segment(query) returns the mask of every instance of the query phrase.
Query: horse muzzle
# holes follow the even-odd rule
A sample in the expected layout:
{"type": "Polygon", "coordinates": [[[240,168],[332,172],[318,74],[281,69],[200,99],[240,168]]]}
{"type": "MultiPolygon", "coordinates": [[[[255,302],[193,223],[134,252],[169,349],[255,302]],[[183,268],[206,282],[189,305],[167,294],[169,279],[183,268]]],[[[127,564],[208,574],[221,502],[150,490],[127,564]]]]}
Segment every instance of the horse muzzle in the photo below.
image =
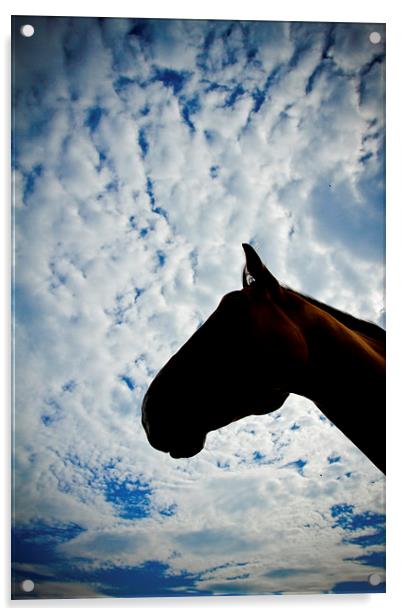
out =
{"type": "Polygon", "coordinates": [[[170,415],[166,411],[166,405],[150,394],[149,389],[144,398],[142,405],[142,423],[150,445],[156,449],[165,453],[169,453],[172,458],[187,458],[192,457],[199,453],[204,447],[206,438],[206,433],[199,431],[195,431],[193,426],[188,425],[188,421],[178,418],[172,419],[170,415]]]}

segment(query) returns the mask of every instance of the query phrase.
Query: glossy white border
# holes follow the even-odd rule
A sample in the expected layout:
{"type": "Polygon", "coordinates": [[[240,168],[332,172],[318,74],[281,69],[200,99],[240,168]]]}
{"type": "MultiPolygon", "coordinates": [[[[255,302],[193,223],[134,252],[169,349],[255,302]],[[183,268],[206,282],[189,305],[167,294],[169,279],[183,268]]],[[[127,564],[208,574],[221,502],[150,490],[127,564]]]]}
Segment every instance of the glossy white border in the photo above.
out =
{"type": "Polygon", "coordinates": [[[2,396],[1,414],[3,418],[0,460],[3,475],[1,485],[3,523],[2,527],[0,569],[0,607],[19,611],[32,608],[74,610],[74,614],[101,609],[113,611],[117,608],[130,609],[147,616],[155,612],[175,613],[184,609],[191,614],[206,610],[211,614],[269,613],[308,615],[323,613],[336,615],[341,610],[354,616],[376,616],[380,613],[393,613],[400,602],[400,576],[402,560],[400,467],[401,463],[401,410],[399,386],[402,375],[402,326],[402,268],[401,139],[401,111],[400,62],[402,47],[400,5],[393,0],[354,2],[343,0],[328,3],[311,1],[283,0],[276,2],[265,0],[204,0],[194,3],[182,0],[147,0],[143,2],[113,0],[110,4],[80,0],[52,2],[48,0],[12,1],[4,0],[1,6],[2,93],[3,107],[1,126],[1,158],[0,167],[2,192],[0,228],[1,264],[0,271],[2,298],[0,302],[2,351],[0,355],[0,389],[2,396]],[[11,222],[10,209],[11,196],[10,181],[10,19],[12,15],[50,15],[227,19],[246,19],[308,21],[386,22],[387,30],[387,309],[388,353],[388,409],[387,542],[387,593],[368,595],[305,595],[183,598],[171,599],[94,599],[9,601],[10,577],[10,444],[10,342],[10,266],[11,252],[10,229],[11,222]]]}

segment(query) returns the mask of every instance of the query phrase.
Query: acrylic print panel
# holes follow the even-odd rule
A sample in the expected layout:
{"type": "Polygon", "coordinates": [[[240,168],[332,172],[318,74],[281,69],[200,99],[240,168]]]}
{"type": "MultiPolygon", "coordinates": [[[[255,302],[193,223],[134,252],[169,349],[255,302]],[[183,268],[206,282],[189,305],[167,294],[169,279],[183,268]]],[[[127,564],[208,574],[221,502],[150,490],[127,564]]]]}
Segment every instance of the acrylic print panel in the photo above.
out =
{"type": "MultiPolygon", "coordinates": [[[[355,317],[384,327],[384,94],[385,26],[381,24],[254,22],[92,18],[13,17],[13,108],[14,354],[12,596],[16,598],[131,597],[313,593],[368,593],[385,591],[385,478],[372,456],[363,454],[366,439],[384,448],[381,436],[385,410],[383,397],[369,413],[366,391],[374,383],[369,367],[363,388],[346,391],[344,406],[333,389],[339,426],[306,396],[292,394],[275,410],[268,406],[209,432],[203,449],[193,456],[176,458],[151,446],[141,421],[141,403],[157,372],[207,319],[227,292],[242,289],[243,242],[253,247],[277,280],[297,291],[355,317]],[[352,416],[358,431],[347,436],[352,416]],[[31,36],[24,36],[21,26],[32,25],[31,36]]],[[[230,415],[246,390],[252,398],[262,383],[248,376],[255,354],[238,359],[236,336],[244,335],[244,316],[238,320],[229,305],[212,340],[199,331],[197,340],[208,340],[209,357],[195,381],[196,352],[190,354],[167,383],[150,423],[159,422],[159,444],[195,430],[214,408],[214,399],[228,397],[218,412],[230,415]],[[222,359],[222,380],[217,378],[217,358],[226,358],[236,375],[228,385],[222,359]],[[222,330],[231,352],[222,346],[222,330]]],[[[352,368],[359,375],[379,352],[380,329],[323,308],[321,314],[360,348],[352,368]]],[[[261,285],[257,259],[249,263],[246,283],[261,285]]],[[[269,365],[284,364],[282,347],[273,345],[269,365]]],[[[271,291],[258,287],[260,303],[273,301],[271,291]]],[[[233,296],[255,300],[253,286],[233,296]]],[[[281,388],[267,377],[262,389],[281,388]]],[[[318,307],[307,300],[308,314],[317,315],[318,307]]],[[[345,351],[339,369],[351,359],[345,351]]]]}

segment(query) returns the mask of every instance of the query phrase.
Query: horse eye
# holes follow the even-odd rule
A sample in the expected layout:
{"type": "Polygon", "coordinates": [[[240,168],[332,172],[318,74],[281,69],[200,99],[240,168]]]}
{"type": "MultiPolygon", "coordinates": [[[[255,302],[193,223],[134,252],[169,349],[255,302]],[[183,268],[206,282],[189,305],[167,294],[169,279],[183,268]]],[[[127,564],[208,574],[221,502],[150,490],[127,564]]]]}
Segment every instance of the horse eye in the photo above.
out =
{"type": "Polygon", "coordinates": [[[251,285],[256,282],[255,281],[254,277],[249,274],[247,274],[246,277],[246,281],[248,286],[252,286],[251,285]]]}

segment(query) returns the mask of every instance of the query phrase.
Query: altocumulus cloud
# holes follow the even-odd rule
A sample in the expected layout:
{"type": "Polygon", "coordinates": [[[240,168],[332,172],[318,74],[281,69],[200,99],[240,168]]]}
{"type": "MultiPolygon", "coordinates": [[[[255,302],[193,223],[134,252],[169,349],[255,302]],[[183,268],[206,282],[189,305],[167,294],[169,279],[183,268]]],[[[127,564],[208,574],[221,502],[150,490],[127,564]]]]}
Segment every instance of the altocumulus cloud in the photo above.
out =
{"type": "Polygon", "coordinates": [[[208,436],[206,449],[192,460],[175,461],[149,447],[140,424],[140,400],[155,373],[212,311],[223,294],[240,286],[241,242],[251,241],[281,281],[356,315],[383,324],[384,126],[384,28],[376,24],[383,41],[376,46],[369,42],[370,25],[54,18],[32,18],[36,36],[23,40],[15,18],[14,142],[15,234],[14,302],[15,316],[14,596],[21,596],[20,580],[33,578],[37,597],[162,595],[171,594],[369,591],[368,575],[384,569],[384,481],[381,473],[308,402],[293,395],[282,409],[268,417],[250,417],[208,436]]]}

